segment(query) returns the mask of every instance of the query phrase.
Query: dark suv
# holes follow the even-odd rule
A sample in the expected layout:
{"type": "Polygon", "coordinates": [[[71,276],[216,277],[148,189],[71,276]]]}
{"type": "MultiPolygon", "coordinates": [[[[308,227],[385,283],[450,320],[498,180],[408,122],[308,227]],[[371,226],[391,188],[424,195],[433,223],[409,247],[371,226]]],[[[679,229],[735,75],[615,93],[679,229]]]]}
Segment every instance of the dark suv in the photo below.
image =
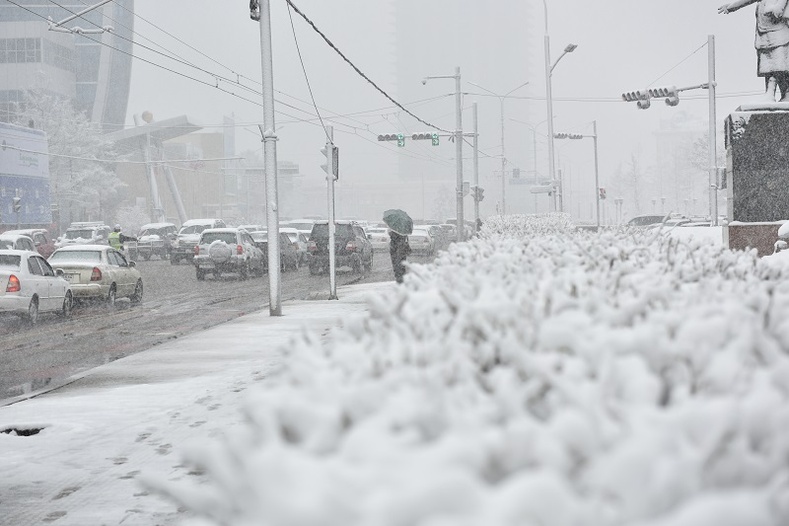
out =
{"type": "MultiPolygon", "coordinates": [[[[371,271],[373,263],[373,250],[372,245],[361,226],[351,221],[335,221],[336,228],[335,233],[335,263],[337,267],[349,266],[356,272],[371,271]]],[[[329,272],[329,252],[328,248],[329,230],[329,222],[325,221],[318,221],[314,224],[309,238],[308,249],[308,260],[311,275],[329,272]]]]}

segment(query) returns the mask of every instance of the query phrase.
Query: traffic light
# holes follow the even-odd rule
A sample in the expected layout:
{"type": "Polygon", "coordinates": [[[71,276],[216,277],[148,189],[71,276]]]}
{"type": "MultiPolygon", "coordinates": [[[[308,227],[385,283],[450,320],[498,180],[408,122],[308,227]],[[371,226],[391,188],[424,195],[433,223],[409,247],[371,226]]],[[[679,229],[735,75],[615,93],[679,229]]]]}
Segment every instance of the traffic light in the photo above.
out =
{"type": "Polygon", "coordinates": [[[650,107],[650,93],[646,90],[635,90],[637,91],[626,92],[622,94],[622,99],[627,102],[637,102],[638,109],[646,109],[650,107]]]}
{"type": "Polygon", "coordinates": [[[405,138],[403,134],[402,133],[397,135],[397,146],[400,147],[404,147],[405,145],[405,138]]]}
{"type": "Polygon", "coordinates": [[[606,192],[605,188],[601,188],[603,187],[599,188],[599,199],[601,200],[605,200],[606,198],[606,192]]]}
{"type": "Polygon", "coordinates": [[[433,133],[431,134],[432,144],[434,146],[438,146],[439,144],[439,136],[437,133],[433,133]]]}
{"type": "Polygon", "coordinates": [[[437,133],[423,132],[413,133],[411,136],[412,140],[431,140],[433,146],[437,146],[439,143],[439,136],[437,133]]]}
{"type": "Polygon", "coordinates": [[[479,202],[483,200],[484,198],[484,189],[481,187],[477,186],[473,186],[472,189],[472,196],[475,201],[479,202]]]}
{"type": "Polygon", "coordinates": [[[13,211],[17,213],[21,211],[21,197],[13,197],[13,211]]]}
{"type": "Polygon", "coordinates": [[[335,180],[338,180],[339,176],[339,148],[332,144],[327,143],[320,151],[326,158],[326,163],[321,165],[322,170],[329,175],[332,175],[335,180]]]}
{"type": "Polygon", "coordinates": [[[582,134],[568,133],[564,132],[554,133],[554,137],[558,139],[571,139],[575,140],[582,139],[583,135],[582,134]]]}
{"type": "Polygon", "coordinates": [[[652,98],[665,98],[665,103],[669,106],[676,106],[679,104],[678,89],[674,86],[651,88],[648,90],[649,94],[652,98]]]}
{"type": "Polygon", "coordinates": [[[397,141],[397,146],[401,147],[405,146],[405,139],[404,134],[401,133],[397,134],[386,134],[378,135],[378,141],[397,141]]]}

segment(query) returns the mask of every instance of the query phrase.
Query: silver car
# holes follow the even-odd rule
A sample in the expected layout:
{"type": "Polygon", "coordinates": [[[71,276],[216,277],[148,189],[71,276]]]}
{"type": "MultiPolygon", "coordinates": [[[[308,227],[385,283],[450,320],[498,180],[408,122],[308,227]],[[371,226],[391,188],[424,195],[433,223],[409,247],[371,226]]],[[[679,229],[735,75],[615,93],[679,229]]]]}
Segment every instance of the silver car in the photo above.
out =
{"type": "Polygon", "coordinates": [[[204,280],[207,273],[212,273],[215,278],[219,277],[225,272],[237,273],[241,279],[246,279],[253,273],[258,276],[262,276],[264,271],[263,255],[260,249],[255,246],[255,242],[246,230],[235,228],[215,228],[204,230],[194,250],[194,257],[193,261],[196,268],[196,280],[204,280]]]}
{"type": "Polygon", "coordinates": [[[103,302],[109,307],[114,307],[117,298],[129,298],[132,304],[142,303],[143,293],[143,281],[140,273],[135,267],[135,263],[126,259],[123,254],[109,246],[93,245],[75,245],[58,249],[49,258],[50,265],[57,270],[62,270],[66,279],[71,285],[71,290],[76,300],[94,300],[103,302]]]}
{"type": "Polygon", "coordinates": [[[62,273],[55,271],[42,256],[36,252],[13,250],[0,250],[0,313],[10,313],[23,316],[32,324],[37,323],[41,312],[54,312],[67,317],[72,314],[73,298],[69,283],[61,277],[62,273]]]}

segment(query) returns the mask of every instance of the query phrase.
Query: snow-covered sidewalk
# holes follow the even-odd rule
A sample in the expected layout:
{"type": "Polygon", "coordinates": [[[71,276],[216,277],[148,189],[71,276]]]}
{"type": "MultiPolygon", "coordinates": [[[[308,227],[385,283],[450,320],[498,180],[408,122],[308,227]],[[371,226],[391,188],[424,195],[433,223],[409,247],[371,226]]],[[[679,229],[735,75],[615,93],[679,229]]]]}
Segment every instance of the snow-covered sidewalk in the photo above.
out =
{"type": "Polygon", "coordinates": [[[260,382],[277,362],[281,349],[305,328],[325,335],[339,320],[358,316],[366,310],[365,299],[369,292],[395,287],[392,282],[341,287],[338,301],[322,300],[284,303],[282,317],[271,318],[268,309],[102,366],[72,384],[36,398],[0,408],[0,429],[42,430],[36,434],[21,437],[15,433],[0,433],[0,523],[9,526],[52,524],[60,526],[129,525],[149,526],[178,523],[184,516],[172,502],[145,491],[136,478],[140,473],[159,474],[171,480],[200,477],[182,462],[183,451],[193,441],[219,436],[240,421],[239,409],[249,387],[260,382]]]}

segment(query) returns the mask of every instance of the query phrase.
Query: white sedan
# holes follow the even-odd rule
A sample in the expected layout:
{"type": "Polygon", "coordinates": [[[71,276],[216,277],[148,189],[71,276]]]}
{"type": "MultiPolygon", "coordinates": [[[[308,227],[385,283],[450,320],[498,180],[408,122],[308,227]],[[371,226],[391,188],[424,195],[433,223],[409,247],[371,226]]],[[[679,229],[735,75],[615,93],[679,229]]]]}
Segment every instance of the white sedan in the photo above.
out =
{"type": "Polygon", "coordinates": [[[24,316],[32,324],[37,323],[41,312],[54,312],[67,317],[72,314],[73,298],[69,283],[58,274],[38,252],[14,250],[0,250],[0,313],[11,313],[24,316]]]}
{"type": "Polygon", "coordinates": [[[374,227],[367,229],[367,235],[374,249],[379,250],[388,250],[390,242],[390,239],[387,228],[374,227]]]}
{"type": "Polygon", "coordinates": [[[419,229],[414,228],[411,234],[408,235],[409,246],[414,254],[420,254],[428,256],[432,256],[435,251],[434,241],[427,230],[419,229]]]}
{"type": "Polygon", "coordinates": [[[143,283],[142,278],[133,261],[127,261],[123,254],[109,246],[103,245],[73,245],[57,249],[49,258],[49,264],[57,270],[62,270],[65,278],[69,281],[74,298],[80,300],[97,300],[105,302],[108,307],[114,307],[117,298],[129,298],[132,304],[142,303],[143,291],[143,283]]]}

